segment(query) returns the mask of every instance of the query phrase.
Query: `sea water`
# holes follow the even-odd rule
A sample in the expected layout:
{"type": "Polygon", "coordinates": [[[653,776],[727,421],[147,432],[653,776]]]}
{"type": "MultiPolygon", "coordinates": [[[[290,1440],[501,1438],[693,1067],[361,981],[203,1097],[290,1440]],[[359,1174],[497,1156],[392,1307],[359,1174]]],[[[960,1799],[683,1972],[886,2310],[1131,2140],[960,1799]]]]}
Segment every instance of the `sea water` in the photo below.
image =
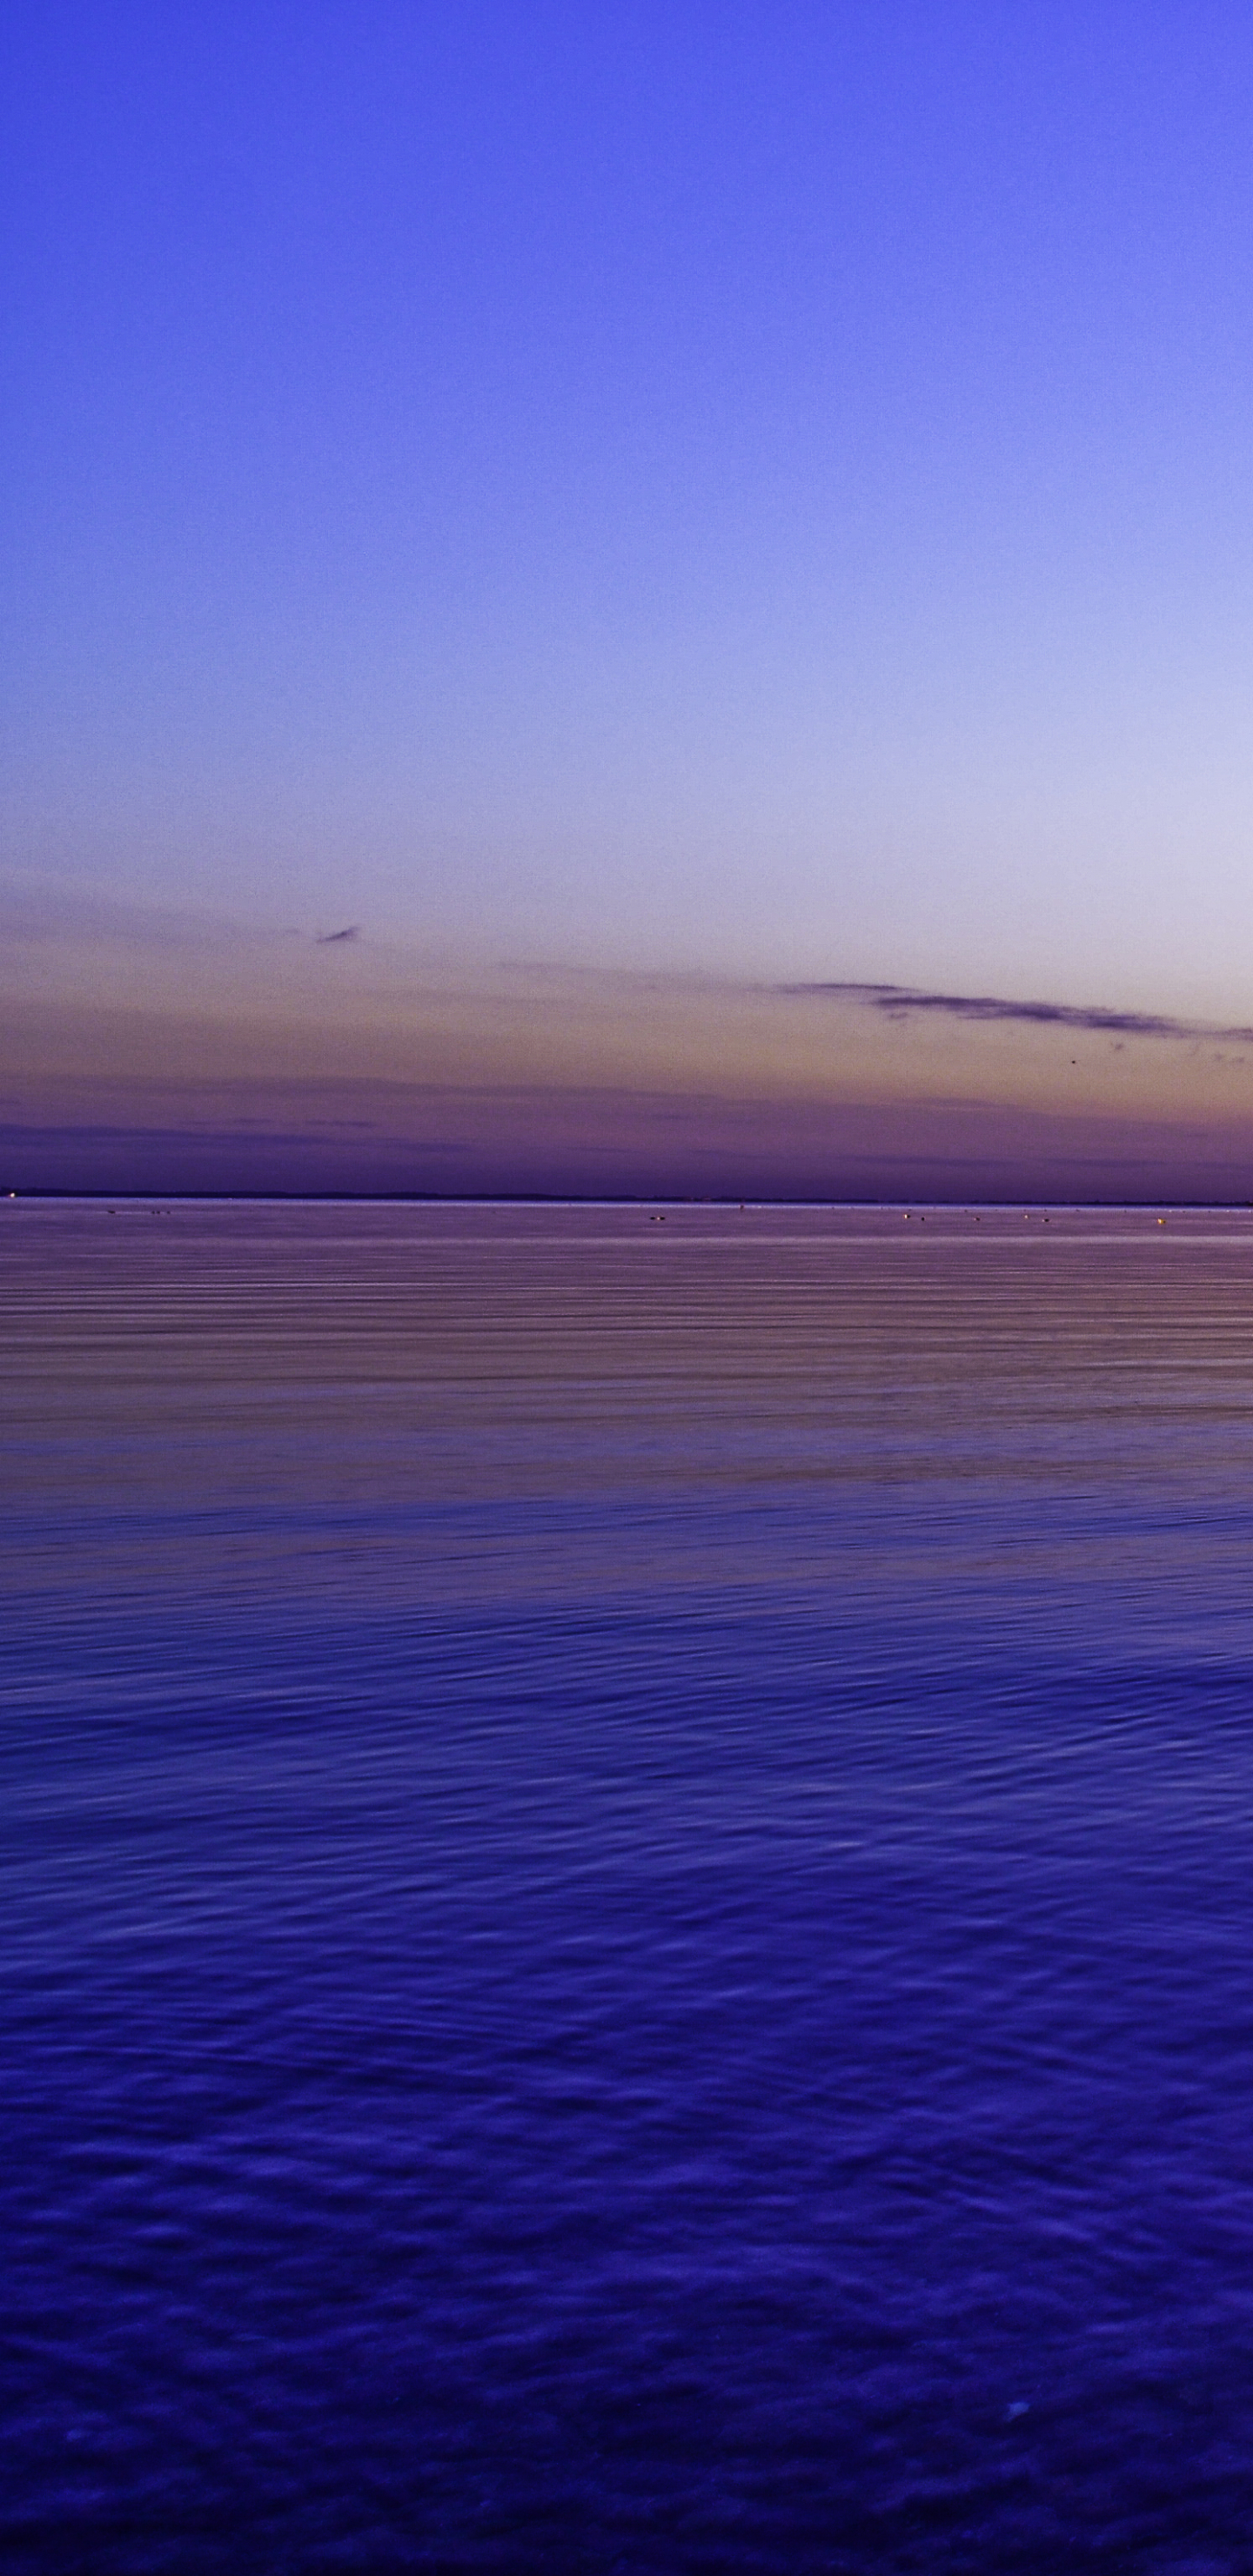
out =
{"type": "Polygon", "coordinates": [[[1238,1212],[66,1202],[3,1202],[3,1754],[3,2566],[25,2571],[625,2571],[1226,2570],[1253,2566],[1253,1216],[1238,1212]]]}

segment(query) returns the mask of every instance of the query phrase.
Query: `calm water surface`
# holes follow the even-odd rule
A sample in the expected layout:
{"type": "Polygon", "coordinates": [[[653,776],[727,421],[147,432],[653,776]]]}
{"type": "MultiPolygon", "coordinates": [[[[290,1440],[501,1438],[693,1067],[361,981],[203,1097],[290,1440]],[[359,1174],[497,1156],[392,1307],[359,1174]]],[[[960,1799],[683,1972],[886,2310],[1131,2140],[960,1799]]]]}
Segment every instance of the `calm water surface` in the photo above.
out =
{"type": "Polygon", "coordinates": [[[550,2571],[1203,2571],[1253,2569],[1253,1216],[779,1210],[228,1205],[2,1205],[3,1364],[4,2306],[2,2565],[26,2571],[550,2571]]]}

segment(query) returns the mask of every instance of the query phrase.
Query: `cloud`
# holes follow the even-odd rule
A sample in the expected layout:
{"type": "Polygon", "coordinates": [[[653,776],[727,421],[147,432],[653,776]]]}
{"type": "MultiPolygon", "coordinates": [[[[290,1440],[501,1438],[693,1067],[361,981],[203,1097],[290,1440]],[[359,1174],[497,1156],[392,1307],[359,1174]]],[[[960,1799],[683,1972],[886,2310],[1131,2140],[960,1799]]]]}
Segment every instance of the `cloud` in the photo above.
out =
{"type": "Polygon", "coordinates": [[[793,998],[824,997],[861,1006],[895,1019],[914,1014],[942,1015],[975,1023],[1016,1023],[1093,1033],[1175,1040],[1220,1040],[1253,1045],[1253,1026],[1226,1026],[1163,1014],[982,995],[969,996],[940,993],[886,984],[814,982],[780,985],[772,989],[793,998]]]}
{"type": "Polygon", "coordinates": [[[335,932],[318,936],[315,944],[322,945],[338,944],[356,940],[360,934],[359,925],[350,925],[335,932]]]}

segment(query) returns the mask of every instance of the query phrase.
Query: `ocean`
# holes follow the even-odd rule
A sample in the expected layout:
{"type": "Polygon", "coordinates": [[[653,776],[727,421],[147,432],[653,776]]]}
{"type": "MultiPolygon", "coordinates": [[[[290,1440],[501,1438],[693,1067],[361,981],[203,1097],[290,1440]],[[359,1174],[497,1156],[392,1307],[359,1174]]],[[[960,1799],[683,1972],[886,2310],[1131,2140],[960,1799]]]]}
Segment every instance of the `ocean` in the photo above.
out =
{"type": "Polygon", "coordinates": [[[3,2422],[0,2553],[7,2576],[331,2576],[331,2571],[687,2576],[1108,2570],[1185,2575],[1253,2568],[1253,1213],[1237,1211],[16,1200],[0,1204],[3,1329],[3,2422]]]}

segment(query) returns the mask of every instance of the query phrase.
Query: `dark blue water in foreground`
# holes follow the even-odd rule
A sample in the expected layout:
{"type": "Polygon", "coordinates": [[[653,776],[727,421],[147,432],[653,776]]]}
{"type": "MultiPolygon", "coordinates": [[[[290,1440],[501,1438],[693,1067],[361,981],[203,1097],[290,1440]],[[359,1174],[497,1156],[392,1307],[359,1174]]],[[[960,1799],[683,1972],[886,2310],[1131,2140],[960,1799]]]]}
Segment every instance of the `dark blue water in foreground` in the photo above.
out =
{"type": "Polygon", "coordinates": [[[1253,2569],[1253,1217],[871,1212],[237,1206],[17,1205],[0,1209],[6,1548],[3,1563],[3,2565],[7,2571],[806,2571],[1253,2569]]]}

